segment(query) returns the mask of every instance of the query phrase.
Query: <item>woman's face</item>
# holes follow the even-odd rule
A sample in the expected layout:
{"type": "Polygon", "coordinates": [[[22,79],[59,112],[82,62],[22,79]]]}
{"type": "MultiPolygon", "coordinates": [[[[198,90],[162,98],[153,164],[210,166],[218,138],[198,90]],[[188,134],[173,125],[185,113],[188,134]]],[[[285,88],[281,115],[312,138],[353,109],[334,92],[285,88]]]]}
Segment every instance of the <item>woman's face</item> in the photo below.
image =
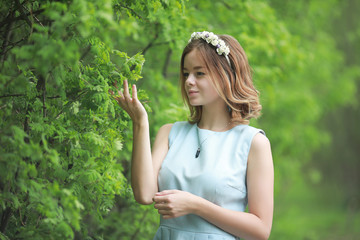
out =
{"type": "Polygon", "coordinates": [[[210,76],[206,69],[205,64],[198,51],[197,50],[193,50],[187,54],[184,59],[184,63],[183,74],[185,82],[185,88],[189,101],[192,106],[205,106],[213,104],[219,101],[223,101],[218,94],[210,78],[210,76]]]}

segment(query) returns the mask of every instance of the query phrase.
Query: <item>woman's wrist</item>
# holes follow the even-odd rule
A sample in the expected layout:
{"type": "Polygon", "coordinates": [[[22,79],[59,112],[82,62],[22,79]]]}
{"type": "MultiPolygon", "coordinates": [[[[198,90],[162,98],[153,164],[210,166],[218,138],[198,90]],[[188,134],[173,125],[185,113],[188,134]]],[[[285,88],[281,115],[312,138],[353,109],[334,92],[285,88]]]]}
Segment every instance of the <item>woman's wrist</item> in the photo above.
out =
{"type": "Polygon", "coordinates": [[[191,213],[196,215],[200,215],[201,213],[202,206],[204,206],[204,201],[208,201],[207,200],[203,198],[196,195],[193,195],[193,199],[190,203],[190,211],[191,213]]]}
{"type": "Polygon", "coordinates": [[[148,116],[146,116],[148,115],[144,116],[135,120],[133,120],[133,126],[136,127],[141,127],[148,126],[149,124],[148,120],[148,116]]]}

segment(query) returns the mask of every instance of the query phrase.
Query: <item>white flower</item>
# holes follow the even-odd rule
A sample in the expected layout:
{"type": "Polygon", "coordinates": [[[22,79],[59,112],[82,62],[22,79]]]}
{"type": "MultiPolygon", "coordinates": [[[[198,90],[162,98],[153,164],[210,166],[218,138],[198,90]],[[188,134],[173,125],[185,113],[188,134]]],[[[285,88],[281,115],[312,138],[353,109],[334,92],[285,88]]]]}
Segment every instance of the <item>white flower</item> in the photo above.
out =
{"type": "Polygon", "coordinates": [[[230,48],[229,50],[228,46],[225,52],[225,53],[227,56],[230,52],[230,48]]]}
{"type": "Polygon", "coordinates": [[[220,42],[216,39],[213,39],[211,42],[211,43],[213,46],[217,46],[219,43],[220,42]]]}
{"type": "Polygon", "coordinates": [[[205,31],[201,32],[195,32],[191,34],[191,38],[189,39],[189,43],[194,39],[202,39],[216,48],[216,52],[220,55],[224,55],[226,56],[230,53],[230,49],[229,48],[223,40],[218,37],[218,36],[211,32],[205,31]]]}
{"type": "Polygon", "coordinates": [[[219,39],[219,44],[222,46],[226,46],[225,42],[223,40],[219,39]]]}
{"type": "Polygon", "coordinates": [[[209,36],[209,38],[213,39],[214,38],[218,38],[214,33],[210,32],[208,32],[209,36]]]}

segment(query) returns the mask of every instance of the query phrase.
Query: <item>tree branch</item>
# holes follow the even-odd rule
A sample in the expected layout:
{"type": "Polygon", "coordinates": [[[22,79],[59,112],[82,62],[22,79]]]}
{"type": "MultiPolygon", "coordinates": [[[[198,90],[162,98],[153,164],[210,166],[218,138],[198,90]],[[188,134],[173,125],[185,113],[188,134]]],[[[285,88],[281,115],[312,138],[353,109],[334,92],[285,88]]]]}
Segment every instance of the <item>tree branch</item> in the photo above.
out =
{"type": "Polygon", "coordinates": [[[222,0],[221,2],[228,10],[232,10],[233,9],[229,4],[222,0]]]}
{"type": "MultiPolygon", "coordinates": [[[[1,58],[1,68],[3,68],[5,59],[6,59],[6,49],[8,45],[11,35],[12,31],[11,29],[14,22],[12,20],[7,26],[4,35],[4,40],[2,45],[1,58]]],[[[13,17],[12,16],[14,15],[14,11],[12,11],[9,16],[13,17]]]]}
{"type": "Polygon", "coordinates": [[[47,97],[47,99],[54,99],[62,97],[58,95],[54,96],[47,97]]]}
{"type": "Polygon", "coordinates": [[[172,50],[173,49],[169,48],[166,54],[166,57],[162,71],[162,74],[165,79],[167,76],[167,70],[170,63],[170,61],[172,53],[172,50]]]}
{"type": "Polygon", "coordinates": [[[144,21],[149,22],[149,20],[145,19],[137,13],[131,8],[120,3],[115,5],[114,6],[115,10],[117,7],[118,9],[123,8],[128,9],[131,13],[137,17],[142,20],[146,20],[144,21]]]}
{"type": "Polygon", "coordinates": [[[12,214],[11,210],[8,206],[3,213],[2,213],[0,225],[0,231],[3,233],[7,232],[6,231],[7,226],[9,221],[12,214]]]}
{"type": "MultiPolygon", "coordinates": [[[[46,79],[44,79],[43,82],[44,82],[42,91],[42,95],[43,111],[43,117],[46,118],[46,101],[45,103],[46,99],[46,79]]],[[[40,78],[43,78],[41,75],[40,78]]]]}
{"type": "Polygon", "coordinates": [[[24,222],[21,214],[21,208],[18,209],[18,210],[20,221],[22,225],[23,226],[27,225],[24,223],[25,221],[24,222]]]}
{"type": "Polygon", "coordinates": [[[71,101],[67,102],[61,111],[59,112],[55,118],[55,119],[59,118],[59,117],[63,112],[65,107],[69,105],[79,99],[83,94],[87,93],[87,91],[82,91],[84,92],[79,92],[81,93],[77,96],[71,101]]]}
{"type": "Polygon", "coordinates": [[[15,0],[15,4],[16,4],[18,9],[17,9],[23,17],[23,18],[29,26],[31,29],[32,27],[32,23],[29,19],[24,11],[24,9],[22,5],[19,0],[15,0]]]}
{"type": "MultiPolygon", "coordinates": [[[[8,94],[0,96],[0,98],[13,97],[22,97],[26,95],[24,94],[8,94]]],[[[62,97],[60,95],[57,95],[53,96],[45,97],[48,99],[54,99],[62,97]]],[[[43,96],[39,95],[37,96],[35,96],[39,98],[43,96]]]]}
{"type": "MultiPolygon", "coordinates": [[[[8,16],[7,18],[0,23],[0,26],[3,26],[8,23],[17,21],[18,20],[23,20],[27,21],[23,18],[25,17],[29,17],[27,16],[38,14],[43,12],[45,10],[43,9],[38,9],[38,10],[31,12],[28,13],[24,15],[21,15],[17,17],[13,17],[13,14],[12,17],[8,16]]],[[[37,19],[36,17],[35,19],[37,19]]]]}
{"type": "Polygon", "coordinates": [[[157,25],[156,28],[156,32],[154,37],[149,43],[142,51],[142,54],[145,55],[146,51],[151,47],[152,47],[154,43],[157,39],[159,35],[159,31],[157,25]]]}
{"type": "Polygon", "coordinates": [[[15,47],[20,43],[24,41],[28,36],[24,37],[20,40],[14,43],[8,44],[7,43],[8,47],[10,44],[10,47],[6,49],[5,50],[5,51],[1,53],[2,55],[3,58],[4,56],[4,61],[3,59],[2,63],[6,60],[5,57],[5,56],[7,53],[9,51],[15,47]]]}
{"type": "Polygon", "coordinates": [[[0,98],[12,97],[16,97],[25,96],[25,94],[8,94],[0,96],[0,98]]]}
{"type": "Polygon", "coordinates": [[[27,10],[29,13],[29,14],[25,16],[27,16],[31,15],[33,19],[35,19],[43,28],[44,26],[41,22],[34,14],[36,11],[34,13],[31,8],[31,12],[30,10],[25,7],[27,6],[23,6],[23,8],[27,10]]]}
{"type": "Polygon", "coordinates": [[[145,55],[145,53],[146,53],[148,49],[152,47],[154,42],[157,38],[157,34],[152,41],[150,41],[148,45],[142,50],[142,54],[145,55]]]}

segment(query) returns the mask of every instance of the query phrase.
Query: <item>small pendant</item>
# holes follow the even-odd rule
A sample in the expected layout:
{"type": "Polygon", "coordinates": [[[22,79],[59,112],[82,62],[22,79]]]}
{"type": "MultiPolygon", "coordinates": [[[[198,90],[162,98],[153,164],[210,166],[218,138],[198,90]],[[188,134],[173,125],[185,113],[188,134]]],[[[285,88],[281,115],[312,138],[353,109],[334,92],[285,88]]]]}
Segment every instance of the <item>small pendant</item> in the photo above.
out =
{"type": "Polygon", "coordinates": [[[200,146],[197,150],[196,155],[195,153],[195,158],[198,158],[200,153],[200,146]]]}

